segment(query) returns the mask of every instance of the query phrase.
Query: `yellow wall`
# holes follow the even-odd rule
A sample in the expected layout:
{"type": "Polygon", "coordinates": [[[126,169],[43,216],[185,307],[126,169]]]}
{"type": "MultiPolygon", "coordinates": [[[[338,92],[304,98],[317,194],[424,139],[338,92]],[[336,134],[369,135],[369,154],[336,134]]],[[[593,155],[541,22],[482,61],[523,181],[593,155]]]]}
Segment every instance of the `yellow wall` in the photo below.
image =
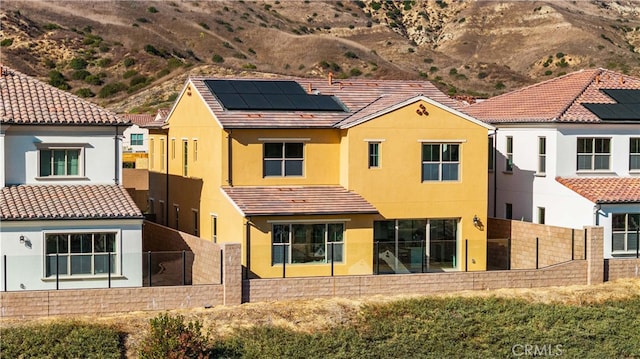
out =
{"type": "Polygon", "coordinates": [[[344,134],[343,141],[349,149],[348,160],[342,172],[348,174],[345,181],[350,189],[360,194],[377,208],[385,219],[413,219],[460,218],[458,256],[461,260],[459,269],[464,271],[464,240],[469,239],[469,270],[486,270],[486,232],[474,227],[472,219],[477,215],[486,224],[488,187],[487,180],[487,129],[473,122],[457,116],[424,101],[420,101],[351,128],[344,134]],[[422,182],[422,141],[432,141],[446,143],[460,143],[460,181],[422,182]],[[371,139],[380,141],[380,168],[368,168],[368,143],[371,139]],[[430,115],[418,115],[416,111],[421,103],[430,115]]]}

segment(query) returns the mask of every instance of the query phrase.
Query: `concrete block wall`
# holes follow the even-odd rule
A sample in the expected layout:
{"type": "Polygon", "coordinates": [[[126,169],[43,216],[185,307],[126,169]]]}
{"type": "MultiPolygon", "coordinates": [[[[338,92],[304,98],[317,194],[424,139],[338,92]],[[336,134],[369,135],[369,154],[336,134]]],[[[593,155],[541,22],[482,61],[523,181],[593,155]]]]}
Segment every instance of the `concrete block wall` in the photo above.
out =
{"type": "Polygon", "coordinates": [[[191,269],[193,285],[206,284],[217,284],[221,283],[221,269],[222,251],[220,245],[216,244],[211,241],[207,240],[149,221],[145,221],[143,225],[143,251],[192,251],[194,254],[193,264],[191,269]]]}
{"type": "Polygon", "coordinates": [[[610,281],[625,278],[640,278],[640,259],[634,258],[618,258],[614,259],[606,259],[604,264],[605,270],[605,280],[610,281]]]}

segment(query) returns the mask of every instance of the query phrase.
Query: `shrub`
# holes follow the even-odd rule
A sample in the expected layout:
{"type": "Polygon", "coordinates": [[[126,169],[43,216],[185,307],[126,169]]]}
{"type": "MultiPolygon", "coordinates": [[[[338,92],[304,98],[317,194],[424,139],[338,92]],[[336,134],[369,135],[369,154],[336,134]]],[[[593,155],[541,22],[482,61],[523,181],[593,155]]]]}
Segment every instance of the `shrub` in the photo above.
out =
{"type": "Polygon", "coordinates": [[[222,63],[224,62],[224,58],[220,55],[218,54],[214,54],[212,57],[212,61],[215,63],[222,63]]]}
{"type": "Polygon", "coordinates": [[[152,45],[148,44],[144,46],[144,50],[148,53],[155,56],[163,56],[161,55],[163,54],[152,45]]]}
{"type": "Polygon", "coordinates": [[[169,69],[174,69],[182,66],[183,64],[183,62],[176,58],[172,57],[167,60],[167,65],[169,69]]]}
{"type": "Polygon", "coordinates": [[[209,25],[203,22],[200,22],[199,25],[203,28],[208,30],[210,29],[209,25]]]}
{"type": "Polygon", "coordinates": [[[73,80],[83,80],[87,77],[91,75],[91,74],[89,71],[85,70],[77,70],[73,72],[71,77],[72,77],[73,80]]]}
{"type": "Polygon", "coordinates": [[[344,56],[351,59],[357,59],[358,57],[355,53],[351,51],[348,51],[344,53],[344,56]]]}
{"type": "Polygon", "coordinates": [[[45,62],[45,66],[50,69],[52,69],[56,67],[56,65],[54,61],[50,59],[46,59],[45,62]]]}
{"type": "Polygon", "coordinates": [[[88,64],[88,63],[85,59],[76,57],[71,60],[69,64],[70,67],[75,70],[81,70],[86,68],[88,64]]]}
{"type": "Polygon", "coordinates": [[[496,82],[495,89],[500,90],[504,89],[506,87],[504,83],[500,82],[498,82],[497,84],[496,82]]]}
{"type": "Polygon", "coordinates": [[[138,74],[138,71],[131,69],[133,70],[129,70],[123,73],[123,78],[126,79],[127,79],[138,74]]]}
{"type": "Polygon", "coordinates": [[[103,82],[102,78],[98,75],[91,75],[84,78],[84,81],[89,84],[98,86],[103,84],[103,82]]]}
{"type": "Polygon", "coordinates": [[[170,72],[170,70],[165,68],[157,72],[156,77],[159,78],[163,77],[169,74],[170,72]]]}
{"type": "Polygon", "coordinates": [[[375,1],[372,1],[371,6],[371,8],[375,11],[379,10],[381,8],[382,4],[380,1],[380,3],[375,1]]]}
{"type": "Polygon", "coordinates": [[[127,67],[133,66],[135,63],[136,62],[134,58],[128,57],[123,60],[123,63],[126,68],[127,67]]]}
{"type": "Polygon", "coordinates": [[[157,8],[156,8],[153,6],[150,7],[146,10],[151,13],[156,13],[158,12],[157,8]]]}
{"type": "Polygon", "coordinates": [[[257,68],[256,65],[255,65],[251,63],[247,63],[242,66],[242,68],[246,69],[253,70],[257,68]]]}
{"type": "Polygon", "coordinates": [[[46,30],[52,31],[53,30],[59,29],[62,28],[58,25],[54,23],[48,23],[46,24],[42,27],[46,30]]]}
{"type": "Polygon", "coordinates": [[[457,69],[453,68],[451,68],[449,72],[449,75],[456,75],[457,73],[457,69]]]}
{"type": "Polygon", "coordinates": [[[134,86],[140,84],[145,84],[148,82],[148,78],[146,76],[142,75],[137,75],[133,77],[132,77],[130,81],[130,86],[134,86]]]}
{"type": "Polygon", "coordinates": [[[66,81],[62,73],[56,70],[53,70],[49,72],[49,84],[52,86],[59,88],[63,90],[68,90],[71,88],[70,87],[66,81]]]}
{"type": "Polygon", "coordinates": [[[350,71],[350,75],[353,76],[360,76],[362,73],[362,71],[357,68],[352,68],[350,71]]]}
{"type": "Polygon", "coordinates": [[[241,59],[245,59],[247,58],[246,55],[243,54],[239,52],[235,52],[232,56],[235,58],[241,59]]]}
{"type": "Polygon", "coordinates": [[[82,88],[78,90],[75,93],[77,96],[83,98],[93,97],[96,95],[88,88],[82,88]]]}
{"type": "Polygon", "coordinates": [[[13,43],[13,38],[6,38],[1,41],[0,42],[0,46],[4,47],[11,46],[13,43]]]}
{"type": "Polygon", "coordinates": [[[149,23],[151,22],[147,19],[143,17],[139,18],[137,18],[136,21],[140,23],[149,23]]]}
{"type": "Polygon", "coordinates": [[[112,60],[111,58],[102,58],[97,61],[97,65],[100,67],[107,67],[111,64],[112,60]]]}
{"type": "Polygon", "coordinates": [[[113,96],[113,95],[126,89],[126,85],[122,83],[118,82],[113,82],[115,83],[110,83],[106,85],[100,90],[99,95],[100,98],[105,98],[113,96]]]}
{"type": "Polygon", "coordinates": [[[158,316],[150,320],[150,329],[149,333],[142,341],[138,350],[138,356],[142,359],[169,358],[196,358],[205,356],[207,348],[206,346],[207,340],[206,336],[202,334],[202,324],[196,320],[185,324],[184,317],[180,315],[172,316],[165,313],[158,316]]]}

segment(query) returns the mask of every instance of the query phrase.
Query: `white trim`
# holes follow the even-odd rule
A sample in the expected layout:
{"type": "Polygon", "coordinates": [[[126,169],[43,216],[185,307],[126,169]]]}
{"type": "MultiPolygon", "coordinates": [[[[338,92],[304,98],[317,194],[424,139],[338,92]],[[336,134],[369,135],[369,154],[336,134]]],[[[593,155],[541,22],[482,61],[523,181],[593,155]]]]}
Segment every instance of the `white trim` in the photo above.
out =
{"type": "Polygon", "coordinates": [[[384,142],[387,140],[385,139],[363,139],[364,142],[384,142]]]}
{"type": "Polygon", "coordinates": [[[417,142],[424,143],[441,143],[445,144],[450,143],[465,143],[468,141],[465,139],[418,139],[417,142]]]}
{"type": "Polygon", "coordinates": [[[312,139],[308,138],[258,138],[258,141],[267,142],[286,141],[284,142],[303,141],[309,141],[312,139]]]}
{"type": "Polygon", "coordinates": [[[348,222],[352,220],[350,219],[312,219],[306,220],[301,219],[297,220],[268,220],[265,222],[270,223],[276,224],[297,223],[339,223],[348,222]]]}

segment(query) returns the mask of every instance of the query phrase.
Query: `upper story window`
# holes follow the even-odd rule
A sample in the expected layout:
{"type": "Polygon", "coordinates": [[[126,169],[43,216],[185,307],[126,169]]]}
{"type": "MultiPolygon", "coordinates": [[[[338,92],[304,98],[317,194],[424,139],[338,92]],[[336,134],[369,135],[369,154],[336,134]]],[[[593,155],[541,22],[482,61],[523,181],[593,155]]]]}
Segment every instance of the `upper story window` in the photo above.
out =
{"type": "Polygon", "coordinates": [[[630,138],[629,161],[629,170],[640,170],[640,138],[630,138]]]}
{"type": "Polygon", "coordinates": [[[380,142],[369,142],[368,145],[368,167],[371,168],[376,168],[380,167],[380,142]]]}
{"type": "Polygon", "coordinates": [[[83,152],[82,148],[43,148],[39,150],[39,176],[42,177],[65,176],[82,176],[82,156],[83,152]]]}
{"type": "Polygon", "coordinates": [[[188,140],[183,140],[183,176],[188,176],[188,140]]]}
{"type": "Polygon", "coordinates": [[[512,172],[513,170],[513,137],[511,136],[507,136],[506,139],[506,156],[505,171],[508,172],[512,172]]]}
{"type": "Polygon", "coordinates": [[[155,140],[151,139],[149,141],[149,168],[152,169],[153,169],[154,165],[154,141],[155,140]]]}
{"type": "Polygon", "coordinates": [[[160,170],[164,170],[165,168],[165,160],[166,162],[165,155],[165,141],[164,139],[160,139],[160,149],[159,147],[160,153],[160,170]]]}
{"type": "Polygon", "coordinates": [[[495,155],[494,146],[494,138],[495,137],[491,136],[488,139],[488,170],[493,172],[494,168],[494,159],[495,155]]]}
{"type": "Polygon", "coordinates": [[[542,174],[546,173],[546,137],[539,137],[538,140],[538,174],[542,174]]]}
{"type": "Polygon", "coordinates": [[[130,143],[130,145],[135,146],[142,146],[143,144],[143,134],[131,134],[130,143]]]}
{"type": "Polygon", "coordinates": [[[193,139],[193,160],[196,161],[198,160],[198,141],[197,139],[193,139]]]}
{"type": "Polygon", "coordinates": [[[610,170],[610,138],[577,138],[577,171],[610,170]]]}
{"type": "Polygon", "coordinates": [[[118,273],[116,257],[117,257],[116,232],[88,232],[84,233],[49,233],[45,234],[45,253],[46,257],[45,270],[45,276],[49,277],[57,275],[69,276],[80,275],[88,276],[97,275],[105,275],[108,273],[118,273]]]}
{"type": "Polygon", "coordinates": [[[263,170],[264,176],[302,176],[304,159],[303,149],[304,149],[303,143],[293,142],[270,142],[264,143],[263,152],[263,170]]]}
{"type": "Polygon", "coordinates": [[[459,156],[459,144],[439,143],[422,143],[422,181],[455,181],[459,180],[460,161],[459,156]]]}

